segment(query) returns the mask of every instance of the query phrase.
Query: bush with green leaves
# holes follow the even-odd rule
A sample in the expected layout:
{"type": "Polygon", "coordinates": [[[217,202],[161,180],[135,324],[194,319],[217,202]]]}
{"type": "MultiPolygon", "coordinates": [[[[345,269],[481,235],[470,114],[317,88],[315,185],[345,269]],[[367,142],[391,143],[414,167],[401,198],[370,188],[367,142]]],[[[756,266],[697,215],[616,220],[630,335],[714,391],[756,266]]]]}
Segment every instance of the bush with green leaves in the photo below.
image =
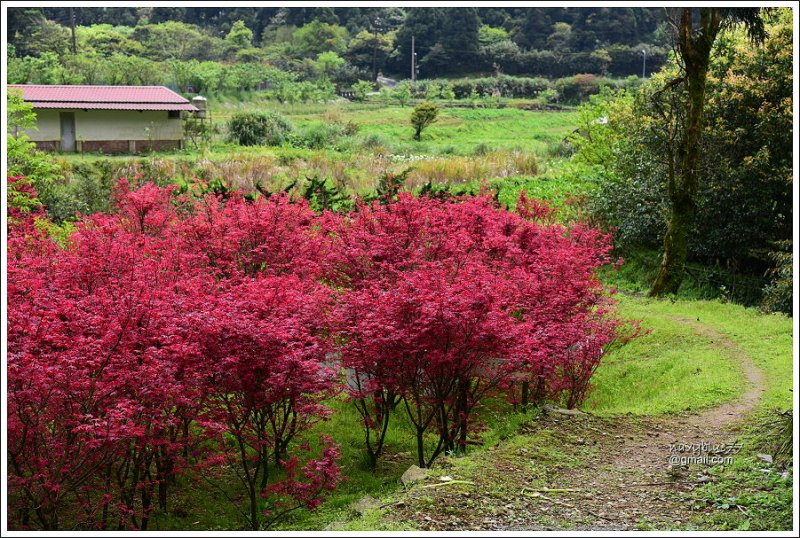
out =
{"type": "Polygon", "coordinates": [[[392,98],[399,103],[402,108],[410,101],[412,97],[412,93],[411,88],[409,84],[405,82],[401,82],[392,90],[391,94],[392,98]]]}
{"type": "Polygon", "coordinates": [[[355,93],[355,100],[361,102],[365,101],[368,93],[372,92],[374,88],[373,82],[362,80],[360,80],[354,84],[352,88],[355,93]]]}
{"type": "Polygon", "coordinates": [[[382,151],[387,149],[390,145],[389,139],[379,133],[365,133],[361,139],[360,144],[362,148],[372,151],[382,151]]]}
{"type": "Polygon", "coordinates": [[[775,266],[768,271],[769,282],[764,290],[764,298],[762,304],[763,309],[770,312],[782,312],[792,316],[793,302],[793,266],[792,241],[787,240],[776,243],[777,250],[770,252],[769,256],[775,266]]]}
{"type": "Polygon", "coordinates": [[[243,146],[251,146],[262,145],[277,146],[283,144],[293,129],[292,124],[281,114],[274,112],[247,112],[234,114],[227,124],[228,140],[243,146]]]}
{"type": "MultiPolygon", "coordinates": [[[[7,161],[7,177],[26,177],[25,182],[30,183],[39,194],[38,199],[46,204],[52,197],[53,188],[60,176],[58,167],[54,164],[50,155],[36,149],[35,143],[31,141],[25,130],[36,129],[36,116],[31,105],[25,102],[20,91],[10,89],[7,93],[7,126],[8,130],[7,161]]],[[[11,204],[15,201],[24,201],[26,197],[20,197],[15,187],[16,183],[8,182],[8,198],[11,204]]]]}
{"type": "Polygon", "coordinates": [[[451,102],[456,98],[455,93],[452,84],[444,84],[441,89],[441,98],[446,101],[451,102]]]}
{"type": "Polygon", "coordinates": [[[421,138],[422,131],[435,122],[436,122],[439,113],[439,109],[435,104],[429,103],[422,103],[414,108],[410,121],[415,130],[414,137],[418,142],[421,138]]]}
{"type": "Polygon", "coordinates": [[[342,137],[354,134],[351,127],[338,123],[326,123],[316,122],[302,127],[290,137],[290,142],[292,146],[311,149],[321,149],[333,147],[339,142],[342,137]]]}

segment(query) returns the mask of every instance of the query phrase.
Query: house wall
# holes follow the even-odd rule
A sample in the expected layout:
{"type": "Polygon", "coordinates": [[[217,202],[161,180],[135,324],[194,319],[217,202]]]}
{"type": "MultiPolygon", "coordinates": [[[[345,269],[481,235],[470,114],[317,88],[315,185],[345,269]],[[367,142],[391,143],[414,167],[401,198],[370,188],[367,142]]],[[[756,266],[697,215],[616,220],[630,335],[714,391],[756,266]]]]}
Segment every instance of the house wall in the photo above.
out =
{"type": "Polygon", "coordinates": [[[30,139],[37,142],[42,141],[60,141],[60,122],[59,111],[46,109],[36,109],[37,121],[37,125],[38,129],[34,129],[24,130],[30,139]]]}
{"type": "Polygon", "coordinates": [[[127,153],[133,153],[153,149],[171,149],[180,147],[183,138],[181,118],[168,118],[167,111],[85,110],[36,109],[38,130],[27,130],[27,135],[42,149],[51,150],[60,148],[61,135],[60,120],[60,112],[73,112],[75,116],[75,135],[79,151],[97,151],[127,153]]]}

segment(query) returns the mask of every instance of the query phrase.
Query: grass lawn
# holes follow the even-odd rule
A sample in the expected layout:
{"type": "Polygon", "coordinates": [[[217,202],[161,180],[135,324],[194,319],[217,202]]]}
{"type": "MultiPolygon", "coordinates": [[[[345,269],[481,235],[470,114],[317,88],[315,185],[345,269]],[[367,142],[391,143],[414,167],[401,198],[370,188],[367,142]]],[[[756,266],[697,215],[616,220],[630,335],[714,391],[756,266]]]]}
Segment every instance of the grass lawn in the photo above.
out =
{"type": "Polygon", "coordinates": [[[747,354],[763,372],[767,386],[760,405],[763,410],[776,407],[783,409],[791,406],[792,368],[792,323],[790,318],[777,314],[763,314],[756,310],[716,301],[658,300],[620,295],[620,312],[629,319],[641,319],[643,326],[652,332],[607,355],[593,379],[596,388],[584,406],[587,410],[601,414],[629,413],[640,414],[654,414],[695,410],[720,404],[743,393],[744,379],[741,371],[725,350],[708,339],[695,333],[690,326],[674,320],[680,317],[695,319],[729,338],[747,354]]]}
{"type": "Polygon", "coordinates": [[[633,300],[622,298],[621,311],[628,319],[641,319],[642,327],[651,331],[604,358],[593,380],[596,388],[583,407],[588,411],[600,414],[617,414],[621,413],[648,414],[689,411],[719,404],[736,396],[741,392],[744,379],[723,351],[695,333],[690,326],[676,322],[666,313],[633,300]]]}
{"type": "MultiPolygon", "coordinates": [[[[413,108],[392,106],[376,109],[358,109],[351,111],[346,107],[329,109],[326,113],[330,118],[339,116],[344,120],[360,125],[359,134],[375,134],[385,137],[401,154],[452,154],[467,155],[473,153],[478,146],[493,149],[515,149],[543,154],[549,143],[557,143],[573,130],[578,116],[573,112],[529,111],[510,108],[490,109],[442,108],[438,121],[423,132],[422,140],[418,142],[412,140],[413,129],[408,122],[413,108]]],[[[299,114],[290,118],[298,126],[325,120],[324,114],[299,114]]]]}

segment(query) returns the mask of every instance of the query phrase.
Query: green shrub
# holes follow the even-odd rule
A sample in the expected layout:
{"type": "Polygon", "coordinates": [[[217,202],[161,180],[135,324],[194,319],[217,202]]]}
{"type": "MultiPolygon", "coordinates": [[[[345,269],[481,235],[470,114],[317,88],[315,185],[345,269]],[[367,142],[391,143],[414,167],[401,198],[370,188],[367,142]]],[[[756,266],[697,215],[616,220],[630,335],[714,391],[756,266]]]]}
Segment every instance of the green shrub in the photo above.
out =
{"type": "MultiPolygon", "coordinates": [[[[59,171],[48,154],[37,150],[35,145],[25,133],[24,129],[36,129],[36,116],[30,104],[23,101],[21,91],[9,90],[7,97],[7,123],[8,131],[7,162],[7,177],[24,176],[38,192],[40,200],[45,203],[53,186],[59,178],[59,171]]],[[[19,198],[9,182],[9,199],[14,203],[23,203],[24,197],[19,198]]]]}
{"type": "Polygon", "coordinates": [[[770,252],[769,256],[775,265],[768,273],[772,278],[764,289],[764,298],[762,304],[763,309],[770,312],[782,312],[792,316],[793,298],[793,274],[792,241],[777,241],[778,250],[770,252]]]}
{"type": "Polygon", "coordinates": [[[355,93],[355,100],[361,102],[365,101],[368,93],[374,91],[374,85],[371,81],[360,80],[351,86],[355,93]]]}
{"type": "Polygon", "coordinates": [[[440,109],[435,105],[430,103],[423,103],[417,106],[416,106],[411,116],[411,125],[415,128],[414,139],[418,141],[420,140],[422,131],[433,123],[437,121],[437,117],[440,109]]]}
{"type": "Polygon", "coordinates": [[[474,149],[472,154],[475,156],[485,156],[493,151],[492,147],[488,144],[484,142],[480,142],[482,143],[477,144],[474,149]]]}
{"type": "Polygon", "coordinates": [[[312,149],[321,149],[333,146],[345,135],[345,129],[341,124],[333,123],[322,123],[316,122],[303,127],[291,138],[291,144],[297,147],[312,149]]]}
{"type": "Polygon", "coordinates": [[[562,140],[551,140],[547,142],[546,152],[549,157],[556,158],[571,158],[575,153],[575,146],[562,140]]]}
{"type": "Polygon", "coordinates": [[[234,114],[227,124],[228,140],[244,146],[266,145],[275,146],[282,145],[293,130],[292,124],[281,114],[274,112],[247,112],[234,114]]]}
{"type": "Polygon", "coordinates": [[[375,150],[384,149],[388,147],[389,143],[387,139],[382,135],[378,133],[367,133],[362,137],[360,144],[363,148],[370,150],[375,150]]]}

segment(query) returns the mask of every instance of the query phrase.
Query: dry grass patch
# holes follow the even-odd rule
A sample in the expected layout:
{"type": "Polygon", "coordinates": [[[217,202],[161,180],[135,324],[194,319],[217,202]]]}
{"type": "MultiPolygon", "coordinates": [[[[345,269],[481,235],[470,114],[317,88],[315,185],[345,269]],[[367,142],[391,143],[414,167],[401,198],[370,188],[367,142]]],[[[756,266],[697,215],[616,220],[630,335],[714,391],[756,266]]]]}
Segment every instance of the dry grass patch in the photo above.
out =
{"type": "Polygon", "coordinates": [[[479,181],[491,178],[502,178],[514,176],[535,176],[538,172],[537,158],[531,153],[515,151],[494,151],[481,156],[464,157],[460,156],[450,156],[421,160],[415,163],[413,171],[408,175],[407,188],[417,188],[430,181],[437,184],[444,185],[466,183],[472,181],[479,181]]]}

